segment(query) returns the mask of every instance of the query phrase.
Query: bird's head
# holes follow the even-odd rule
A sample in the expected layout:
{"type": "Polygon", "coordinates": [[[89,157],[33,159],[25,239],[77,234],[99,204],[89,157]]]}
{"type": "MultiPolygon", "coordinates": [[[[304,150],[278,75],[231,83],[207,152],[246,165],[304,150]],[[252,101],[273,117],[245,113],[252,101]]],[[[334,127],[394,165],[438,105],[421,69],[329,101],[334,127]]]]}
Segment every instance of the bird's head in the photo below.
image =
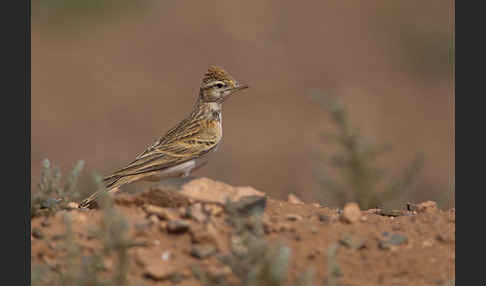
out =
{"type": "Polygon", "coordinates": [[[225,101],[230,95],[238,91],[249,87],[244,84],[239,84],[232,76],[223,69],[219,67],[215,66],[211,66],[205,74],[201,84],[200,91],[200,99],[205,102],[216,102],[221,103],[225,101]]]}

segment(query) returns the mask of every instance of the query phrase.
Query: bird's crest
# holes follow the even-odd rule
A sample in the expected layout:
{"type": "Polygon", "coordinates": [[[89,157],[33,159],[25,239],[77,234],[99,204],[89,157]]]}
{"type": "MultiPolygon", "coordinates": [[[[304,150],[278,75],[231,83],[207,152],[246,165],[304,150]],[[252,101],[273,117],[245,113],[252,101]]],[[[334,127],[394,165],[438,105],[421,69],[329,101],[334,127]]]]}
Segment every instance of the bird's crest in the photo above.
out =
{"type": "Polygon", "coordinates": [[[221,81],[225,82],[231,86],[235,86],[236,82],[232,76],[222,68],[217,66],[210,66],[203,78],[201,86],[203,87],[205,86],[209,83],[215,81],[221,81]]]}

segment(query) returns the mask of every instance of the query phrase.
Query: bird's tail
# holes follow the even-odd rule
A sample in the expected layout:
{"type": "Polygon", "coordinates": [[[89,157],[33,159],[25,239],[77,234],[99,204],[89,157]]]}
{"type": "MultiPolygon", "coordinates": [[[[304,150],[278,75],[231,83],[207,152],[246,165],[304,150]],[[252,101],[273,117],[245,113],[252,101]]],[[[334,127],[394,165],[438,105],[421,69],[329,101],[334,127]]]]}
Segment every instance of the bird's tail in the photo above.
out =
{"type": "MultiPolygon", "coordinates": [[[[122,186],[138,180],[145,176],[143,174],[134,174],[136,175],[122,176],[111,176],[103,178],[103,182],[106,188],[106,192],[110,195],[112,195],[119,191],[119,188],[122,186]]],[[[84,200],[79,204],[79,208],[90,208],[88,209],[96,208],[98,205],[97,201],[96,201],[104,190],[100,191],[97,191],[84,200]]]]}

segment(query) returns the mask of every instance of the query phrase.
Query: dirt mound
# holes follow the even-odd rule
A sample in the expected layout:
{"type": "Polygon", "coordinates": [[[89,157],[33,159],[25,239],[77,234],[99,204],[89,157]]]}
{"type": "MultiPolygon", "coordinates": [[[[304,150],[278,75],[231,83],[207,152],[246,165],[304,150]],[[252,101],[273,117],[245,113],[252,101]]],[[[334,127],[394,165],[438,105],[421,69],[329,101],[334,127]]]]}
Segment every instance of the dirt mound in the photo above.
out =
{"type": "Polygon", "coordinates": [[[403,210],[360,210],[356,204],[349,204],[342,210],[302,202],[292,196],[292,202],[275,200],[250,187],[234,187],[207,179],[198,179],[185,184],[181,190],[158,187],[133,195],[117,195],[111,209],[91,210],[62,210],[51,216],[33,218],[31,222],[31,235],[33,278],[40,268],[44,270],[42,280],[49,284],[60,279],[118,279],[119,284],[133,285],[141,281],[146,285],[201,285],[205,280],[208,284],[224,281],[232,286],[248,279],[248,273],[263,271],[268,267],[280,267],[280,262],[289,262],[288,271],[280,273],[279,279],[293,281],[310,269],[314,285],[356,285],[447,285],[455,277],[455,210],[442,211],[432,202],[405,206],[403,210]],[[212,193],[209,200],[201,196],[203,191],[212,193]],[[245,238],[253,238],[253,244],[247,244],[245,238]]]}

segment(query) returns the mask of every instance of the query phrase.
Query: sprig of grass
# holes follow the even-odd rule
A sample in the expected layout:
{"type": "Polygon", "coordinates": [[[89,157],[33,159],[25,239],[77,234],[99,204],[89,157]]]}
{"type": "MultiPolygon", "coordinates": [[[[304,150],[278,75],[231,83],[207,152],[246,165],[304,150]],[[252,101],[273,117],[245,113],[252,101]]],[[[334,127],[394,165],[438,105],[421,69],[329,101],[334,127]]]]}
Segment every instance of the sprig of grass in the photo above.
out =
{"type": "MultiPolygon", "coordinates": [[[[228,201],[225,206],[225,208],[229,215],[228,222],[234,229],[233,235],[230,238],[230,253],[223,255],[219,255],[220,261],[231,268],[233,275],[234,273],[240,282],[236,285],[251,286],[278,286],[289,285],[287,280],[291,257],[291,249],[283,244],[272,245],[265,240],[263,226],[260,213],[254,213],[246,217],[238,213],[232,203],[228,201]]],[[[216,285],[225,286],[234,285],[224,278],[213,278],[199,268],[195,268],[192,272],[206,285],[216,285]]],[[[299,286],[305,286],[312,285],[313,273],[312,269],[303,273],[300,277],[296,279],[292,285],[299,286]]]]}
{"type": "Polygon", "coordinates": [[[424,157],[423,153],[418,153],[410,165],[406,167],[400,178],[393,180],[386,180],[386,170],[377,166],[377,161],[387,152],[391,150],[390,145],[373,143],[362,135],[359,130],[352,125],[345,107],[339,101],[315,92],[311,97],[321,103],[325,110],[329,112],[332,121],[336,127],[337,132],[323,135],[327,142],[334,142],[342,150],[335,154],[324,156],[321,160],[319,167],[315,169],[314,174],[325,193],[321,194],[328,199],[330,194],[341,207],[348,201],[355,201],[364,209],[376,207],[395,199],[403,194],[412,187],[424,165],[424,157]],[[329,168],[336,170],[341,182],[332,178],[328,173],[329,168]]]}
{"type": "Polygon", "coordinates": [[[82,160],[78,161],[67,177],[67,178],[63,186],[61,181],[62,177],[59,167],[52,167],[50,162],[48,159],[44,159],[42,163],[41,176],[37,192],[31,192],[31,217],[39,215],[42,213],[48,214],[52,214],[61,209],[65,208],[68,202],[78,199],[80,195],[77,188],[78,179],[84,167],[84,161],[82,160]]]}
{"type": "MultiPolygon", "coordinates": [[[[101,250],[87,256],[83,254],[84,247],[76,242],[76,234],[73,229],[71,213],[66,213],[64,217],[64,224],[66,228],[66,232],[64,238],[63,248],[66,252],[61,263],[64,267],[63,271],[55,272],[51,271],[43,265],[35,265],[31,281],[33,285],[80,285],[103,286],[122,286],[129,285],[128,276],[130,265],[130,257],[127,251],[132,247],[137,245],[129,236],[129,232],[130,226],[123,214],[115,209],[114,202],[110,195],[102,191],[99,199],[100,209],[102,215],[100,225],[94,230],[89,233],[101,243],[101,250]],[[107,270],[104,263],[107,257],[114,257],[115,264],[113,268],[113,274],[108,278],[102,278],[101,274],[107,270]]],[[[105,189],[100,176],[95,173],[94,178],[96,191],[105,189]]],[[[71,180],[68,179],[69,183],[67,183],[68,189],[75,184],[75,179],[71,180]]],[[[46,179],[46,186],[55,185],[50,183],[46,179]]],[[[136,281],[137,285],[141,285],[141,281],[136,281]]],[[[75,173],[81,169],[79,167],[75,173]]]]}
{"type": "Polygon", "coordinates": [[[327,251],[327,274],[325,280],[325,285],[328,286],[337,286],[339,277],[342,276],[341,268],[340,267],[337,261],[337,254],[339,247],[338,243],[333,242],[329,247],[327,251]]]}

